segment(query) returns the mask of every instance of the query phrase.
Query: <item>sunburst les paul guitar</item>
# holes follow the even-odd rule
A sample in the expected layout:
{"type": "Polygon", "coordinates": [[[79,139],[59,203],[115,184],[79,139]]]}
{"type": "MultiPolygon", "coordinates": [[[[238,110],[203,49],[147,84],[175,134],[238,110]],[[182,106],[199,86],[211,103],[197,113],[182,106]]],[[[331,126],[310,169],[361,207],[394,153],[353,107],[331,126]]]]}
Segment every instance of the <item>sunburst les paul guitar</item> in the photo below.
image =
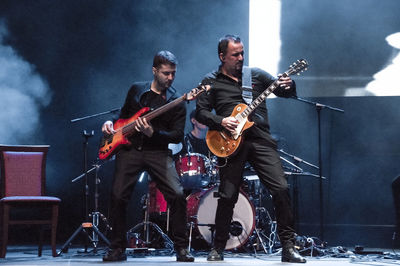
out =
{"type": "Polygon", "coordinates": [[[209,85],[201,85],[180,97],[150,112],[150,107],[145,107],[141,109],[131,117],[127,119],[118,119],[114,124],[114,130],[117,131],[113,134],[103,136],[101,141],[99,150],[98,155],[99,159],[104,160],[111,158],[115,154],[117,153],[119,149],[126,145],[130,145],[131,143],[127,138],[137,132],[135,128],[137,121],[138,117],[146,118],[147,122],[160,115],[168,111],[178,105],[184,101],[190,101],[195,99],[202,93],[209,90],[212,87],[209,85]]]}
{"type": "MultiPolygon", "coordinates": [[[[232,156],[237,150],[241,144],[243,132],[252,126],[255,123],[248,120],[249,115],[254,111],[256,107],[264,101],[278,86],[278,81],[276,80],[253,101],[250,105],[242,104],[237,104],[231,114],[239,123],[234,132],[230,132],[226,130],[219,131],[215,130],[208,130],[206,137],[206,143],[211,152],[217,156],[222,158],[232,156]]],[[[282,74],[283,77],[287,77],[291,75],[298,74],[303,71],[307,70],[308,64],[305,59],[299,59],[291,65],[287,71],[282,74]]]]}

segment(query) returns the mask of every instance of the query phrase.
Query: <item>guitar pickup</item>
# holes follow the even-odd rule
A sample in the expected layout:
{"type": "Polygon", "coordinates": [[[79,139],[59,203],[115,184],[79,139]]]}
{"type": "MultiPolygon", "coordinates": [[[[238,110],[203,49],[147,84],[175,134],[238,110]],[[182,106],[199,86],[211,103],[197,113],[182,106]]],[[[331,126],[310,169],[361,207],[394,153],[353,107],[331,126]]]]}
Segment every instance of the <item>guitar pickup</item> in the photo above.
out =
{"type": "Polygon", "coordinates": [[[223,133],[224,132],[220,132],[220,134],[224,140],[228,139],[226,137],[223,133]]]}

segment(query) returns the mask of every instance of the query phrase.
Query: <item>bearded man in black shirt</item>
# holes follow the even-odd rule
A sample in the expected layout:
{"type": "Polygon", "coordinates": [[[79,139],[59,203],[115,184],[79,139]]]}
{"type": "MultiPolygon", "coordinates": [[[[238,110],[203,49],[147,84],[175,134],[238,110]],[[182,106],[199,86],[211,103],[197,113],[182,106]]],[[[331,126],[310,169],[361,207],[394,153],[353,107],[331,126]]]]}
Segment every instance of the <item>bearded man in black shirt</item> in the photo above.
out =
{"type": "MultiPolygon", "coordinates": [[[[239,191],[243,178],[243,173],[246,162],[250,163],[256,172],[262,184],[268,188],[273,198],[278,228],[278,233],[282,246],[282,262],[306,263],[306,261],[297,251],[294,247],[295,241],[294,223],[289,197],[287,180],[283,171],[276,143],[270,134],[266,104],[261,104],[255,110],[250,118],[255,124],[245,131],[244,139],[237,151],[227,159],[225,166],[219,168],[220,183],[218,204],[215,221],[215,234],[213,247],[206,260],[211,261],[223,261],[223,253],[226,243],[229,238],[229,231],[234,207],[238,199],[239,191]]],[[[218,46],[218,54],[221,64],[218,71],[208,74],[201,83],[213,85],[209,93],[201,95],[197,100],[196,109],[196,117],[198,121],[208,126],[210,130],[220,131],[225,130],[234,133],[239,123],[231,114],[237,104],[244,103],[248,94],[243,94],[242,85],[242,75],[244,55],[243,44],[238,36],[232,35],[227,35],[220,39],[218,46]]],[[[276,80],[269,73],[257,68],[251,68],[249,78],[251,97],[255,99],[276,80]]],[[[278,87],[273,91],[277,96],[288,97],[296,94],[295,84],[290,77],[284,77],[280,76],[277,82],[278,87]]],[[[224,158],[220,158],[220,165],[224,164],[224,158]]]]}
{"type": "MultiPolygon", "coordinates": [[[[170,208],[170,213],[172,236],[176,253],[177,261],[193,262],[194,258],[187,249],[188,244],[186,199],[176,171],[172,157],[168,149],[168,143],[179,143],[183,137],[186,115],[186,109],[183,103],[153,119],[151,123],[138,116],[135,127],[136,132],[129,139],[133,145],[123,147],[116,155],[114,179],[112,185],[110,221],[112,226],[111,239],[111,245],[107,254],[103,257],[103,261],[122,261],[127,259],[125,252],[127,243],[126,234],[126,224],[127,206],[139,175],[143,171],[147,171],[162,193],[170,208]]],[[[160,51],[154,56],[152,72],[154,77],[152,81],[134,83],[128,92],[125,102],[121,110],[120,119],[126,119],[130,118],[143,108],[148,107],[155,109],[178,98],[176,90],[171,86],[175,77],[177,61],[175,56],[169,51],[160,51]]],[[[114,134],[113,121],[106,121],[102,127],[103,134],[114,134]]]]}

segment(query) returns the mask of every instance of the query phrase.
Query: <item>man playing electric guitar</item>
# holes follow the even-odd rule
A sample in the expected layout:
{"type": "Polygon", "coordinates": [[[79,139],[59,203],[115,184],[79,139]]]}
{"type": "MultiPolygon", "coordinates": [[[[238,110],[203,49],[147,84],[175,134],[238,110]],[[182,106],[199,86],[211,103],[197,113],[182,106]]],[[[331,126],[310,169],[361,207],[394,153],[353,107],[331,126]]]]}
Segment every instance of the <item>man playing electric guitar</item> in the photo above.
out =
{"type": "MultiPolygon", "coordinates": [[[[307,261],[294,249],[295,236],[292,211],[290,204],[287,181],[282,168],[280,158],[277,152],[277,146],[270,134],[266,104],[264,102],[254,110],[250,120],[255,123],[244,132],[244,138],[236,152],[227,158],[220,158],[220,165],[224,164],[226,159],[226,165],[219,168],[220,182],[218,203],[215,220],[215,234],[213,247],[206,260],[211,261],[223,261],[223,252],[230,233],[230,226],[234,207],[238,199],[239,191],[242,181],[245,164],[247,160],[255,170],[262,184],[268,188],[273,198],[278,228],[278,233],[282,246],[282,262],[303,263],[307,261]]],[[[244,78],[242,74],[244,55],[243,44],[238,36],[227,35],[220,39],[218,46],[218,55],[221,63],[218,71],[212,73],[206,76],[202,83],[213,83],[213,89],[207,94],[203,94],[198,98],[196,108],[196,117],[198,121],[208,126],[210,131],[216,131],[234,134],[240,122],[232,114],[236,106],[244,102],[245,94],[243,94],[242,85],[244,78]]],[[[255,99],[276,80],[269,73],[257,68],[251,68],[249,78],[251,97],[255,99]]],[[[289,76],[282,76],[276,82],[277,88],[273,91],[277,96],[289,97],[295,94],[295,85],[289,76]]]]}
{"type": "MultiPolygon", "coordinates": [[[[194,258],[187,249],[188,244],[186,208],[186,199],[176,171],[174,163],[168,149],[168,143],[179,143],[183,137],[186,115],[186,109],[183,102],[171,108],[168,112],[163,113],[156,117],[151,122],[144,118],[135,116],[135,122],[129,125],[134,127],[135,134],[129,135],[130,145],[122,145],[116,154],[115,169],[111,196],[110,217],[112,229],[111,234],[111,245],[107,254],[103,257],[103,261],[119,261],[126,260],[126,226],[127,206],[139,175],[143,171],[147,171],[170,206],[170,221],[177,261],[193,262],[194,258]]],[[[168,51],[160,51],[155,56],[153,62],[153,81],[133,83],[128,93],[118,121],[131,118],[146,106],[152,109],[159,109],[173,100],[178,99],[175,89],[171,87],[175,77],[177,61],[174,55],[168,51]]],[[[106,121],[101,128],[106,136],[117,136],[118,127],[114,128],[113,121],[106,121]]]]}

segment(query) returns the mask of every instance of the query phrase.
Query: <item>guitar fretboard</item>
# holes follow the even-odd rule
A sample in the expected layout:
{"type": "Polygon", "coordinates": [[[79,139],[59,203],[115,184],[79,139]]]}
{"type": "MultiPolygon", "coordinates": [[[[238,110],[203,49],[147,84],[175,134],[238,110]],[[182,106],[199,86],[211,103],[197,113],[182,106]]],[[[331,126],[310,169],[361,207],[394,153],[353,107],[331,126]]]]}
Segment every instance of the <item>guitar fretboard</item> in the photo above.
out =
{"type": "MultiPolygon", "coordinates": [[[[239,118],[243,119],[247,118],[255,109],[259,105],[278,87],[277,80],[275,80],[272,84],[257,97],[243,112],[238,114],[238,115],[242,116],[239,118]]],[[[282,74],[283,77],[287,77],[289,75],[285,72],[286,73],[282,74]]]]}
{"type": "MultiPolygon", "coordinates": [[[[147,122],[167,111],[178,105],[186,99],[186,94],[184,94],[184,95],[167,104],[164,105],[153,111],[142,116],[142,118],[146,118],[147,122]]],[[[136,120],[121,128],[122,130],[122,134],[126,136],[135,132],[136,120]]]]}

